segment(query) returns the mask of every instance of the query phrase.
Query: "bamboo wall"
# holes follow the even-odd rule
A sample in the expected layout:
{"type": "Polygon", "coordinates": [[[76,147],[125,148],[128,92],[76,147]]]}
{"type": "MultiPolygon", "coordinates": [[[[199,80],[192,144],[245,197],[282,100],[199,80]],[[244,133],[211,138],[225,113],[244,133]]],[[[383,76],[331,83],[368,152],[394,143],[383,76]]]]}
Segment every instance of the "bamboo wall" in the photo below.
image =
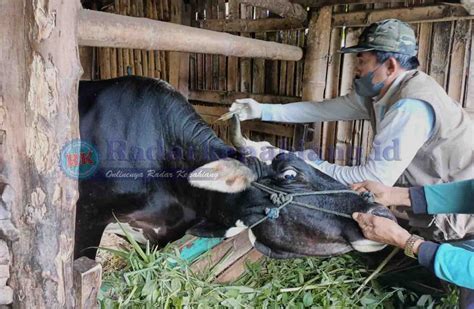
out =
{"type": "MultiPolygon", "coordinates": [[[[189,96],[191,102],[203,117],[223,139],[228,140],[227,124],[214,124],[215,119],[226,111],[235,98],[253,97],[261,102],[272,103],[286,103],[300,100],[302,95],[303,73],[303,62],[276,61],[198,54],[181,54],[181,64],[176,64],[173,59],[177,53],[106,48],[97,48],[94,54],[95,71],[92,77],[102,79],[133,74],[165,79],[175,85],[178,78],[184,85],[178,89],[189,96]]],[[[428,73],[447,89],[448,94],[460,102],[464,108],[474,109],[474,57],[471,52],[473,45],[473,25],[471,20],[455,20],[439,22],[412,23],[419,40],[419,57],[422,70],[428,73]]],[[[176,7],[178,1],[164,0],[116,0],[113,4],[99,9],[126,15],[145,17],[167,21],[171,20],[196,27],[200,26],[199,21],[219,19],[257,19],[271,17],[268,11],[240,4],[235,0],[192,0],[176,7]]],[[[314,147],[322,150],[323,157],[332,162],[351,165],[364,162],[371,146],[372,132],[368,121],[341,121],[311,124],[305,128],[305,147],[314,147]]],[[[352,86],[354,55],[342,55],[337,52],[342,45],[354,45],[363,28],[355,27],[337,27],[333,25],[330,35],[324,38],[329,42],[325,57],[327,61],[322,69],[327,70],[325,83],[324,98],[330,98],[348,93],[352,86]]],[[[288,149],[300,143],[295,136],[301,136],[302,125],[289,125],[248,121],[243,126],[244,134],[254,140],[266,140],[279,147],[288,149]]],[[[285,43],[304,47],[307,31],[303,29],[255,33],[239,33],[243,36],[285,43]]],[[[421,5],[422,1],[411,0],[404,3],[393,4],[343,5],[333,6],[333,14],[421,5]]]]}
{"type": "MultiPolygon", "coordinates": [[[[168,65],[170,53],[162,51],[148,51],[131,49],[113,48],[95,48],[96,54],[96,64],[95,79],[105,79],[128,75],[138,75],[169,80],[169,74],[170,70],[168,65]]],[[[167,21],[171,21],[171,14],[170,10],[171,4],[171,0],[115,0],[112,4],[102,7],[96,9],[116,14],[148,18],[158,20],[167,21]]]]}

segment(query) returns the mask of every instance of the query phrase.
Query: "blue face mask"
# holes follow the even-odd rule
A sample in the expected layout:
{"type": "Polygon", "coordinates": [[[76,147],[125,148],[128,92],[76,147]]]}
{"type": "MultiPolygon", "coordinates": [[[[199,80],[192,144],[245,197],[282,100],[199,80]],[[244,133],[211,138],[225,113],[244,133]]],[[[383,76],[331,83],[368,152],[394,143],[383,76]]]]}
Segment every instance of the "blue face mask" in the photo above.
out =
{"type": "Polygon", "coordinates": [[[380,68],[382,64],[380,64],[376,69],[359,78],[354,79],[353,84],[354,82],[354,87],[357,94],[364,97],[374,97],[380,94],[381,91],[384,86],[384,83],[386,79],[384,81],[374,84],[372,82],[373,77],[375,72],[376,71],[380,68]]]}

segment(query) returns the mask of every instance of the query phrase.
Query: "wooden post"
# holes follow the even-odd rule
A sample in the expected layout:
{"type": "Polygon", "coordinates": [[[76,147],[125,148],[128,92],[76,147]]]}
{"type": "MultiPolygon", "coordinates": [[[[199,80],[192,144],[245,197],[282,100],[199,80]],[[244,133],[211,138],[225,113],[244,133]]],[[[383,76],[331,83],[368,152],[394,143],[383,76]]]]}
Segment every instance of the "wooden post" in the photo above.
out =
{"type": "Polygon", "coordinates": [[[74,303],[72,274],[75,218],[75,204],[78,196],[77,180],[70,178],[59,168],[61,149],[70,141],[79,137],[78,122],[78,83],[81,72],[78,52],[77,31],[77,14],[81,7],[80,0],[63,1],[59,0],[0,1],[0,55],[0,131],[5,133],[0,147],[3,176],[12,189],[11,198],[13,206],[11,210],[11,220],[21,236],[10,243],[13,262],[9,284],[14,290],[14,308],[74,308],[74,303]]]}
{"type": "MultiPolygon", "coordinates": [[[[325,99],[330,99],[338,96],[340,73],[341,55],[338,51],[340,50],[342,29],[338,28],[333,28],[331,33],[330,56],[328,66],[328,70],[325,93],[325,99]]],[[[333,158],[329,157],[331,149],[334,149],[335,145],[335,136],[337,128],[337,122],[333,121],[331,122],[324,123],[323,128],[321,150],[322,158],[334,163],[333,158]]]]}
{"type": "MultiPolygon", "coordinates": [[[[324,99],[324,94],[329,56],[329,52],[331,32],[332,7],[328,6],[320,9],[318,14],[314,14],[311,18],[308,32],[307,51],[305,57],[305,64],[303,80],[303,90],[302,97],[303,101],[320,101],[324,99]]],[[[313,126],[313,139],[311,143],[313,148],[321,146],[321,123],[315,123],[313,126]]],[[[300,137],[297,137],[295,143],[301,143],[300,137]]]]}
{"type": "Polygon", "coordinates": [[[467,64],[469,52],[468,44],[471,33],[471,21],[460,21],[455,23],[453,42],[451,52],[449,81],[447,87],[449,96],[458,102],[463,103],[463,99],[466,76],[467,64]]]}
{"type": "Polygon", "coordinates": [[[300,47],[286,45],[236,36],[225,33],[217,32],[164,22],[94,11],[86,10],[81,10],[79,14],[78,36],[80,45],[89,46],[102,46],[145,49],[156,49],[172,51],[199,52],[209,54],[219,54],[246,57],[252,57],[274,59],[280,59],[296,61],[302,58],[302,51],[300,47]]]}
{"type": "Polygon", "coordinates": [[[282,17],[286,18],[297,19],[295,20],[305,21],[307,17],[307,13],[305,9],[301,5],[291,2],[287,0],[239,0],[239,2],[248,5],[266,9],[282,17]]]}
{"type": "Polygon", "coordinates": [[[422,23],[419,28],[420,28],[418,36],[418,57],[420,64],[419,69],[424,72],[428,72],[429,58],[430,53],[431,49],[431,43],[432,27],[433,27],[432,23],[422,23]]]}
{"type": "Polygon", "coordinates": [[[472,110],[474,110],[474,51],[474,29],[471,29],[470,44],[470,51],[468,66],[468,74],[466,84],[465,98],[464,99],[463,106],[472,110]]]}
{"type": "Polygon", "coordinates": [[[433,77],[444,89],[446,86],[448,71],[449,57],[446,56],[449,54],[450,46],[452,25],[451,22],[442,22],[438,23],[435,23],[433,27],[433,37],[431,55],[431,61],[429,71],[430,76],[433,77]]]}
{"type": "Polygon", "coordinates": [[[81,257],[74,261],[73,268],[73,273],[75,301],[75,308],[86,309],[97,307],[97,296],[101,284],[102,272],[102,266],[95,261],[86,257],[81,257]]]}
{"type": "MultiPolygon", "coordinates": [[[[352,138],[352,121],[337,121],[337,136],[336,145],[334,152],[335,163],[339,165],[347,165],[350,155],[349,148],[352,138]]],[[[340,95],[346,95],[352,90],[353,74],[355,66],[356,54],[343,54],[343,65],[341,78],[340,95]]],[[[348,46],[355,45],[358,41],[362,29],[356,29],[350,28],[346,30],[346,40],[345,45],[348,46]]]]}

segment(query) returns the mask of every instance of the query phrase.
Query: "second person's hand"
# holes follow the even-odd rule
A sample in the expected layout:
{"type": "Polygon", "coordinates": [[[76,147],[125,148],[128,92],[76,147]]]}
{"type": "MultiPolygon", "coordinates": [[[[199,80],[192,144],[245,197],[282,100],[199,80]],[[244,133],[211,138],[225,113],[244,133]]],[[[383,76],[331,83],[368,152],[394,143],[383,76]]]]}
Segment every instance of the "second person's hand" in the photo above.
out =
{"type": "Polygon", "coordinates": [[[409,192],[408,188],[394,187],[390,187],[380,183],[373,181],[364,181],[364,182],[352,184],[351,189],[356,191],[360,193],[369,191],[374,194],[375,201],[385,206],[395,205],[402,206],[412,206],[409,197],[409,192]]]}

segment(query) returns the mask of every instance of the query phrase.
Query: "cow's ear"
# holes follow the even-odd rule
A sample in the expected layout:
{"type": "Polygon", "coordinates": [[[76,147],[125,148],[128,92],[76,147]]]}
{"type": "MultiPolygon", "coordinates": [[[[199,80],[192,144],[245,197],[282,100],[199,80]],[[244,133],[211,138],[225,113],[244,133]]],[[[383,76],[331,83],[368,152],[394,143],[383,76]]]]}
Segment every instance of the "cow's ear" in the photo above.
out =
{"type": "Polygon", "coordinates": [[[226,232],[228,228],[221,224],[205,220],[203,220],[189,229],[188,229],[186,233],[194,236],[201,237],[209,238],[212,237],[224,237],[226,232]]]}
{"type": "Polygon", "coordinates": [[[239,161],[232,159],[221,159],[204,165],[198,168],[191,173],[188,179],[192,186],[209,190],[227,193],[235,193],[240,192],[248,188],[251,184],[257,178],[255,173],[250,169],[239,161]]]}

